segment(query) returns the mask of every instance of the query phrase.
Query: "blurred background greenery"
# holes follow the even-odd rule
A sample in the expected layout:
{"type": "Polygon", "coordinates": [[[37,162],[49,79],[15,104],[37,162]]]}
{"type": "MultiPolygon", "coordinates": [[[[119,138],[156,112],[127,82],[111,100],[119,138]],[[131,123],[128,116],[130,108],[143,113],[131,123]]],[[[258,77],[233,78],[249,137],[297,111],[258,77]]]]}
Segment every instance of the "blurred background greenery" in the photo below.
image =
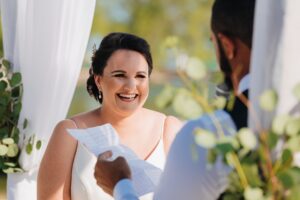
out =
{"type": "MultiPolygon", "coordinates": [[[[207,66],[211,69],[216,69],[215,56],[213,50],[213,46],[209,40],[210,30],[210,20],[211,7],[213,0],[111,0],[113,1],[98,0],[96,6],[92,29],[82,69],[70,108],[67,116],[69,116],[92,109],[100,105],[86,92],[85,83],[88,76],[88,70],[90,66],[90,59],[95,45],[98,47],[103,37],[110,32],[129,32],[145,38],[150,44],[154,62],[154,71],[151,77],[151,87],[149,99],[146,103],[146,107],[156,110],[160,110],[167,113],[173,113],[171,109],[161,110],[155,103],[155,99],[162,89],[164,85],[168,83],[175,84],[181,84],[176,74],[176,62],[175,58],[180,54],[199,58],[207,66]],[[176,43],[176,50],[170,47],[170,43],[176,43]]],[[[0,174],[0,200],[5,198],[5,175],[0,174]]],[[[2,31],[0,31],[0,56],[3,57],[2,31]]]]}
{"type": "MultiPolygon", "coordinates": [[[[215,58],[213,52],[213,46],[209,40],[210,28],[210,16],[212,0],[167,0],[163,1],[157,0],[116,0],[112,1],[97,1],[96,9],[91,33],[82,70],[68,115],[70,116],[80,112],[85,111],[98,106],[93,98],[89,97],[85,89],[85,82],[88,76],[88,71],[94,46],[98,47],[103,37],[111,32],[129,32],[145,38],[150,44],[154,62],[154,71],[151,77],[151,89],[149,98],[146,103],[146,107],[159,110],[155,103],[154,99],[161,90],[163,85],[167,83],[172,83],[176,84],[179,82],[175,72],[176,68],[175,54],[185,54],[191,56],[200,58],[205,64],[211,68],[215,68],[215,58]],[[177,49],[177,51],[168,47],[170,39],[175,37],[177,49]]],[[[170,110],[162,110],[168,113],[173,112],[170,110]]]]}

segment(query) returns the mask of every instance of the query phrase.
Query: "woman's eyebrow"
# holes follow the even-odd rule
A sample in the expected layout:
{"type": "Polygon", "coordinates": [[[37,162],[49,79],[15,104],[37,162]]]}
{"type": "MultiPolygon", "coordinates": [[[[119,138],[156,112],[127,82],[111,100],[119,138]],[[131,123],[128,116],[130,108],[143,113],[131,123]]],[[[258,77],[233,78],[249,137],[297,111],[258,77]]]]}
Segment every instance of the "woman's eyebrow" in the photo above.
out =
{"type": "Polygon", "coordinates": [[[145,71],[138,71],[137,74],[142,74],[146,75],[149,74],[145,71]]]}
{"type": "Polygon", "coordinates": [[[115,74],[126,73],[126,71],[120,70],[114,70],[116,71],[112,71],[111,74],[115,74]]]}

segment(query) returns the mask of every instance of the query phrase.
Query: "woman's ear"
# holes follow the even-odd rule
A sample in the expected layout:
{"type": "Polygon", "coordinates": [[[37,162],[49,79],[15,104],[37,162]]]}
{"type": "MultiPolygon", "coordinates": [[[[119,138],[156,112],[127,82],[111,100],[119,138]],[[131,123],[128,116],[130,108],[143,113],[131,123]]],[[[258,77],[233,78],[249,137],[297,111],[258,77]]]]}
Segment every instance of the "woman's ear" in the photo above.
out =
{"type": "Polygon", "coordinates": [[[220,34],[219,32],[217,36],[223,48],[224,52],[226,56],[229,60],[233,59],[235,55],[235,48],[236,48],[235,44],[233,40],[227,36],[221,33],[220,34]]]}
{"type": "Polygon", "coordinates": [[[99,91],[100,90],[101,91],[102,90],[101,87],[101,78],[103,78],[99,75],[94,75],[94,80],[96,85],[99,91]]]}

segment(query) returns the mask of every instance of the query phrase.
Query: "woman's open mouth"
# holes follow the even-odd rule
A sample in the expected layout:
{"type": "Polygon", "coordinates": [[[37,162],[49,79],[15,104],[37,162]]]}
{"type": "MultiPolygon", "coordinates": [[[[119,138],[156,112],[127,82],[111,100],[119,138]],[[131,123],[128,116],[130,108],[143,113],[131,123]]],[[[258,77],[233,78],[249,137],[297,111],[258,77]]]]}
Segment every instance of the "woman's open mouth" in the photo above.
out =
{"type": "Polygon", "coordinates": [[[129,102],[135,100],[138,95],[139,94],[117,94],[118,97],[123,101],[129,102]]]}

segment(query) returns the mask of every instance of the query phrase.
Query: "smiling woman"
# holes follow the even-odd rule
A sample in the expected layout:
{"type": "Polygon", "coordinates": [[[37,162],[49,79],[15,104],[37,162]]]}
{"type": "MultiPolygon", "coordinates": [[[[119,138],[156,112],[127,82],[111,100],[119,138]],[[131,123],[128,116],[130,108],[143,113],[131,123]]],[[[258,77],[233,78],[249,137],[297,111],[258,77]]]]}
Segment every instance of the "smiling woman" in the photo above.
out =
{"type": "Polygon", "coordinates": [[[104,38],[101,43],[99,48],[95,51],[92,60],[92,65],[90,71],[90,76],[87,81],[87,89],[90,95],[94,97],[101,105],[97,109],[84,113],[78,115],[62,121],[57,125],[53,133],[40,167],[38,178],[38,199],[48,200],[49,199],[70,199],[74,200],[79,199],[113,199],[98,187],[93,175],[96,161],[96,157],[89,153],[86,149],[67,133],[66,129],[77,128],[83,129],[98,126],[109,123],[116,129],[122,144],[130,148],[136,153],[139,158],[147,161],[160,168],[164,167],[165,156],[172,142],[176,132],[181,127],[181,123],[177,118],[170,116],[166,116],[162,113],[147,109],[143,107],[149,93],[149,79],[153,67],[149,44],[143,39],[134,35],[123,33],[111,33],[104,38]]]}
{"type": "Polygon", "coordinates": [[[106,112],[107,109],[117,112],[124,116],[129,115],[137,109],[144,105],[148,95],[149,91],[149,80],[148,65],[143,55],[135,51],[131,50],[126,50],[122,49],[114,52],[109,59],[102,75],[95,75],[95,82],[99,90],[103,94],[102,101],[102,112],[106,112]]]}

